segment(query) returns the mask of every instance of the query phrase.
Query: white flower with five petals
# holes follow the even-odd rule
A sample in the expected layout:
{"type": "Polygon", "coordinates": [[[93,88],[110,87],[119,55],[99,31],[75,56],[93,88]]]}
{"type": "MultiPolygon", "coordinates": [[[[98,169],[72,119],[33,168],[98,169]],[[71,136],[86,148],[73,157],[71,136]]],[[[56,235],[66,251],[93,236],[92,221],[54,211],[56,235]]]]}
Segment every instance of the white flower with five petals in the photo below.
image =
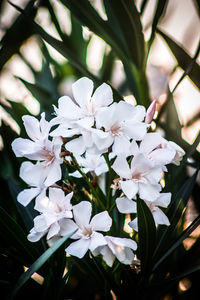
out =
{"type": "Polygon", "coordinates": [[[34,220],[34,226],[29,235],[28,236],[28,240],[34,242],[38,241],[39,239],[47,233],[47,240],[55,236],[60,235],[60,228],[65,219],[72,218],[72,206],[70,202],[73,195],[73,192],[65,196],[64,192],[58,188],[49,188],[49,197],[40,198],[36,202],[35,208],[40,214],[34,220]]]}
{"type": "Polygon", "coordinates": [[[73,207],[73,212],[75,223],[71,220],[65,220],[62,225],[61,231],[61,235],[66,235],[72,232],[78,228],[78,231],[70,238],[79,240],[70,244],[66,249],[67,253],[77,257],[81,258],[85,255],[88,250],[94,251],[97,247],[102,246],[107,244],[106,238],[102,234],[97,231],[108,232],[112,224],[112,220],[109,215],[107,211],[104,211],[94,216],[90,221],[92,209],[91,203],[87,201],[83,201],[73,207]]]}
{"type": "MultiPolygon", "coordinates": [[[[101,155],[91,154],[87,152],[86,151],[85,157],[80,156],[76,156],[76,159],[79,165],[80,166],[81,166],[84,173],[93,172],[98,176],[102,174],[103,173],[108,172],[108,167],[106,162],[103,156],[101,155]]],[[[79,171],[75,171],[74,173],[70,173],[69,176],[78,177],[76,178],[81,178],[82,176],[79,171]]]]}
{"type": "Polygon", "coordinates": [[[142,154],[137,154],[139,155],[134,156],[131,162],[130,168],[125,157],[121,155],[116,158],[112,167],[114,170],[121,178],[119,181],[120,186],[125,195],[130,199],[136,198],[136,194],[139,194],[140,198],[146,200],[150,201],[154,201],[159,195],[161,187],[158,183],[160,181],[162,172],[162,168],[158,166],[154,166],[152,162],[142,154]]]}
{"type": "Polygon", "coordinates": [[[97,133],[94,137],[94,141],[97,146],[100,150],[108,147],[112,145],[112,151],[116,154],[124,153],[124,149],[129,149],[131,139],[139,141],[143,138],[147,131],[148,125],[143,122],[145,115],[145,108],[141,106],[134,106],[124,101],[120,101],[119,103],[114,103],[108,107],[99,112],[96,117],[96,127],[100,129],[104,128],[100,135],[97,133]]]}
{"type": "Polygon", "coordinates": [[[106,242],[107,240],[107,245],[103,246],[100,246],[97,248],[92,252],[94,256],[96,256],[100,254],[102,255],[104,260],[108,266],[112,267],[113,264],[116,257],[121,263],[128,265],[129,265],[131,264],[134,258],[134,254],[132,250],[136,250],[137,246],[136,242],[130,239],[125,238],[121,238],[109,236],[105,236],[106,242]]]}

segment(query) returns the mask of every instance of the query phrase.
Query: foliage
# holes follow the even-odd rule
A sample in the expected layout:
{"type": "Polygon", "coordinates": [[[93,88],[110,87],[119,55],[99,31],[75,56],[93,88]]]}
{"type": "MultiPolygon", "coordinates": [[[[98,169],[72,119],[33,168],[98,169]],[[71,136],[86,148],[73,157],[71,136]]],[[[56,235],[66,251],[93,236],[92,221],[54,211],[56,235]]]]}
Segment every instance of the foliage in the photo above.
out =
{"type": "MultiPolygon", "coordinates": [[[[177,299],[187,299],[178,293],[179,281],[186,278],[193,285],[186,293],[186,297],[192,297],[198,289],[198,277],[200,273],[200,258],[199,237],[195,239],[193,244],[188,250],[183,243],[200,224],[199,209],[199,187],[196,180],[200,166],[200,156],[196,148],[200,139],[200,134],[191,146],[181,138],[181,127],[173,99],[173,92],[168,87],[168,96],[155,121],[157,128],[163,128],[166,138],[177,142],[187,153],[178,168],[171,164],[165,178],[165,192],[172,192],[172,200],[170,205],[165,211],[171,224],[167,227],[162,225],[156,227],[148,207],[139,199],[137,199],[139,232],[132,232],[139,245],[136,254],[141,263],[141,271],[137,264],[131,267],[117,262],[110,268],[98,257],[91,257],[87,254],[83,259],[72,257],[65,257],[65,249],[68,244],[67,237],[61,239],[49,249],[44,238],[33,245],[27,239],[27,235],[32,225],[32,221],[36,214],[31,203],[25,209],[17,201],[17,194],[26,186],[19,176],[19,168],[23,159],[15,157],[10,146],[17,134],[3,121],[0,130],[4,146],[0,153],[1,162],[0,179],[1,183],[0,216],[0,261],[0,277],[1,294],[7,299],[25,299],[28,295],[45,299],[113,299],[113,294],[119,299],[163,299],[167,294],[177,299]],[[188,201],[191,195],[198,212],[196,219],[185,229],[184,225],[188,201]],[[38,283],[37,277],[29,278],[35,271],[42,276],[43,282],[38,283]],[[188,166],[192,166],[196,170],[190,178],[187,171],[188,166]],[[25,267],[29,268],[27,272],[23,272],[25,267]]],[[[48,120],[53,111],[52,106],[60,96],[59,87],[64,80],[86,76],[93,80],[96,86],[106,82],[110,84],[116,60],[120,60],[123,65],[125,78],[118,88],[112,88],[115,101],[123,99],[122,95],[133,94],[138,104],[148,107],[151,101],[146,72],[146,66],[152,44],[157,34],[161,35],[166,42],[184,73],[178,85],[186,75],[199,87],[199,66],[196,61],[199,51],[199,45],[194,58],[190,56],[180,45],[165,33],[158,29],[159,22],[165,11],[168,1],[158,0],[151,26],[152,32],[149,41],[145,41],[142,28],[141,17],[148,1],[143,1],[139,12],[133,0],[106,0],[102,2],[107,19],[102,18],[91,1],[85,0],[76,1],[68,0],[59,0],[63,10],[68,10],[71,24],[71,34],[64,33],[52,1],[34,1],[30,0],[24,9],[9,3],[21,13],[7,30],[1,42],[0,58],[0,69],[4,68],[9,59],[14,55],[19,55],[27,64],[34,77],[34,84],[19,78],[29,92],[39,101],[41,111],[45,111],[48,120]],[[87,50],[91,37],[85,38],[82,31],[85,26],[95,35],[99,36],[105,43],[102,65],[95,75],[87,65],[87,50]],[[41,70],[37,71],[26,61],[21,52],[20,48],[24,42],[33,35],[37,38],[43,58],[41,70]],[[38,10],[46,8],[60,39],[58,39],[48,33],[36,20],[38,10]],[[50,55],[47,44],[53,46],[66,60],[60,64],[50,55]]],[[[99,185],[95,185],[91,176],[71,180],[68,175],[73,170],[66,168],[63,188],[70,192],[76,184],[75,197],[84,198],[92,193],[105,207],[107,199],[111,201],[112,216],[117,230],[121,230],[123,237],[130,237],[123,229],[126,215],[121,215],[113,205],[115,199],[111,199],[109,183],[104,194],[99,185]]],[[[10,106],[5,105],[4,108],[20,127],[22,137],[26,137],[22,120],[23,115],[31,114],[24,105],[6,99],[10,106]]],[[[117,177],[111,172],[108,180],[110,184],[117,177]]],[[[118,198],[117,191],[114,197],[118,198]]]]}

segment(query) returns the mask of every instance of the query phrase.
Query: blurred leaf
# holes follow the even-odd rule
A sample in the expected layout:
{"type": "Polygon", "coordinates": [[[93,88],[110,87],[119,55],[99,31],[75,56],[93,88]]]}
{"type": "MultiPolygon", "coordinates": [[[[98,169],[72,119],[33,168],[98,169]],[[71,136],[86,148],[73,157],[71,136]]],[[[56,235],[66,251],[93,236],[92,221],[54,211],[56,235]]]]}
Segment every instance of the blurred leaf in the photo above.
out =
{"type": "Polygon", "coordinates": [[[114,66],[115,58],[115,56],[112,50],[109,51],[109,53],[106,53],[106,49],[104,52],[102,66],[99,73],[100,73],[100,77],[102,82],[112,81],[111,80],[111,78],[114,66]]]}
{"type": "MultiPolygon", "coordinates": [[[[23,16],[19,15],[15,21],[13,23],[7,30],[2,39],[1,42],[2,47],[0,51],[0,70],[1,70],[7,61],[16,53],[17,53],[20,47],[24,41],[30,37],[33,33],[31,25],[26,23],[23,16]]],[[[28,1],[28,3],[24,9],[28,17],[32,18],[32,19],[36,16],[37,9],[34,5],[35,0],[30,0],[32,1],[28,1]]]]}
{"type": "MultiPolygon", "coordinates": [[[[185,71],[190,65],[192,61],[192,59],[188,54],[183,48],[182,46],[177,43],[171,38],[163,32],[161,30],[157,29],[157,31],[164,39],[168,45],[173,54],[178,62],[179,66],[185,71]]],[[[195,62],[194,62],[190,71],[189,73],[188,71],[188,75],[190,78],[199,89],[200,89],[200,80],[199,82],[200,66],[195,62]]]]}
{"type": "Polygon", "coordinates": [[[61,238],[52,246],[43,253],[30,267],[25,273],[23,273],[16,284],[12,293],[12,295],[11,299],[13,299],[16,294],[19,290],[28,280],[33,274],[33,273],[38,271],[51,256],[68,240],[77,230],[76,230],[70,234],[65,236],[61,238]]]}
{"type": "Polygon", "coordinates": [[[118,27],[119,27],[122,34],[118,37],[123,36],[124,40],[125,38],[127,53],[129,57],[138,69],[142,69],[144,61],[144,38],[142,30],[142,26],[140,20],[140,16],[133,1],[129,0],[123,1],[125,0],[111,0],[107,1],[105,0],[104,5],[108,12],[108,24],[112,24],[113,16],[116,20],[114,24],[113,29],[115,28],[116,34],[117,36],[119,31],[118,27]],[[115,26],[116,23],[118,26],[115,26]],[[112,15],[112,20],[111,18],[112,15]]]}
{"type": "Polygon", "coordinates": [[[141,261],[141,271],[143,276],[147,278],[151,267],[152,260],[152,256],[155,248],[156,238],[156,229],[154,220],[151,212],[148,207],[144,201],[138,198],[137,201],[137,206],[138,228],[138,239],[139,253],[139,257],[141,261]]]}
{"type": "Polygon", "coordinates": [[[200,112],[196,112],[198,113],[194,113],[196,114],[186,123],[184,127],[189,127],[194,123],[200,119],[200,112]]]}
{"type": "Polygon", "coordinates": [[[169,0],[157,0],[157,4],[155,13],[153,18],[152,29],[151,35],[149,41],[149,48],[150,48],[155,36],[155,34],[158,23],[163,16],[163,15],[165,12],[168,1],[169,0]]]}
{"type": "Polygon", "coordinates": [[[17,78],[21,81],[30,92],[34,98],[38,100],[41,105],[42,110],[48,111],[51,110],[51,105],[56,102],[57,99],[53,97],[53,95],[46,89],[42,86],[38,84],[35,84],[28,82],[25,80],[19,77],[15,77],[17,78]]]}
{"type": "Polygon", "coordinates": [[[141,4],[140,10],[140,14],[143,15],[145,9],[148,2],[148,0],[143,0],[141,4]]]}

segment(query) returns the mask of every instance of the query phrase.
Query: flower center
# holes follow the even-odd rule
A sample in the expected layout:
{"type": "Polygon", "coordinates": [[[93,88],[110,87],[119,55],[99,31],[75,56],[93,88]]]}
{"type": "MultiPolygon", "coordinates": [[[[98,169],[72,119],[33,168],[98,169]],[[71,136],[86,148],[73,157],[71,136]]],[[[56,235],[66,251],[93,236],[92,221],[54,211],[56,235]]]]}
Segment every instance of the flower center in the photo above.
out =
{"type": "Polygon", "coordinates": [[[142,173],[134,173],[136,174],[132,174],[132,179],[136,180],[137,181],[141,181],[142,179],[142,173]]]}
{"type": "Polygon", "coordinates": [[[121,126],[119,124],[115,124],[111,126],[113,127],[110,128],[110,130],[113,136],[114,135],[120,135],[121,134],[120,130],[121,132],[121,126]]]}
{"type": "Polygon", "coordinates": [[[92,234],[93,233],[92,228],[89,224],[88,226],[83,226],[82,233],[85,237],[90,237],[92,234]]]}

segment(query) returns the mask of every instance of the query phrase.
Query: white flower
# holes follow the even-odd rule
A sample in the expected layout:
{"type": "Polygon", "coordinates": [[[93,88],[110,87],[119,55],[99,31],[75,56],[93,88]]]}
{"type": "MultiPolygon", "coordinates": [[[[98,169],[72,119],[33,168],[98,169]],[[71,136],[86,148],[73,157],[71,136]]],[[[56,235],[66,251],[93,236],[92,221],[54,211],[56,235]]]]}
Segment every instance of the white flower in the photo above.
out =
{"type": "Polygon", "coordinates": [[[104,83],[96,89],[93,95],[94,84],[89,78],[83,77],[76,81],[72,86],[72,91],[74,98],[74,102],[70,97],[66,96],[61,97],[58,101],[58,108],[54,107],[57,117],[50,122],[53,124],[59,124],[61,125],[50,134],[53,136],[59,136],[68,137],[72,136],[76,134],[80,134],[79,125],[78,121],[82,120],[86,128],[93,127],[96,113],[113,102],[112,90],[110,86],[104,83]]]}
{"type": "Polygon", "coordinates": [[[175,152],[176,152],[174,157],[172,163],[178,166],[180,165],[180,162],[185,154],[185,151],[178,145],[172,141],[169,141],[167,145],[167,148],[170,149],[175,150],[175,152]]]}
{"type": "MultiPolygon", "coordinates": [[[[98,176],[102,174],[103,173],[108,172],[108,167],[104,158],[102,155],[91,154],[86,152],[85,157],[77,156],[76,157],[77,163],[78,161],[79,166],[81,166],[84,173],[92,172],[93,171],[98,176]]],[[[70,173],[69,176],[77,177],[78,178],[82,177],[82,176],[79,171],[75,171],[74,173],[70,173]]]]}
{"type": "Polygon", "coordinates": [[[102,231],[106,232],[111,228],[112,220],[106,211],[100,213],[94,216],[90,222],[92,208],[91,204],[87,201],[83,201],[73,207],[73,212],[75,223],[71,220],[66,220],[62,225],[61,231],[61,235],[66,235],[78,228],[78,231],[70,238],[74,239],[78,239],[78,241],[71,243],[66,249],[67,253],[77,257],[81,258],[85,255],[88,250],[94,251],[97,247],[102,246],[107,244],[105,238],[102,234],[96,231],[102,231]]]}
{"type": "Polygon", "coordinates": [[[143,122],[145,115],[145,108],[142,106],[134,106],[124,101],[120,101],[119,103],[114,103],[108,107],[99,112],[96,117],[96,124],[97,128],[103,128],[104,130],[99,137],[98,134],[94,136],[94,141],[97,146],[100,150],[108,147],[112,145],[112,151],[116,154],[123,153],[125,149],[129,149],[130,145],[130,139],[138,140],[142,140],[142,139],[146,132],[148,125],[143,122]]]}
{"type": "Polygon", "coordinates": [[[65,196],[64,192],[58,188],[49,188],[49,198],[47,197],[41,198],[36,201],[35,209],[41,213],[41,214],[37,216],[34,220],[34,228],[29,232],[28,239],[33,242],[37,241],[48,232],[47,237],[49,239],[55,236],[60,234],[60,228],[64,219],[72,218],[72,206],[70,202],[73,195],[73,192],[65,196]]]}
{"type": "MultiPolygon", "coordinates": [[[[163,207],[166,208],[169,204],[171,200],[171,193],[161,193],[159,197],[153,202],[145,201],[145,202],[149,208],[152,213],[155,223],[162,225],[166,225],[169,226],[170,224],[169,219],[159,207],[163,207]]],[[[138,222],[136,217],[133,221],[129,222],[129,226],[135,230],[138,231],[138,222]]]]}
{"type": "Polygon", "coordinates": [[[176,152],[175,151],[172,147],[162,146],[168,143],[160,134],[155,132],[156,133],[147,133],[142,140],[139,147],[135,141],[131,141],[130,152],[126,154],[128,155],[134,155],[134,156],[140,153],[144,154],[149,159],[156,165],[161,166],[163,166],[172,162],[174,158],[176,152]]]}
{"type": "Polygon", "coordinates": [[[26,115],[22,117],[26,131],[30,139],[26,139],[20,138],[15,139],[12,144],[12,148],[14,152],[17,157],[25,157],[32,160],[41,160],[41,156],[42,157],[46,155],[46,147],[48,147],[48,137],[50,128],[50,124],[45,119],[45,113],[42,113],[40,123],[35,117],[27,115],[26,115]]]}
{"type": "Polygon", "coordinates": [[[152,122],[156,109],[156,102],[158,101],[154,100],[150,105],[147,110],[145,119],[145,123],[150,124],[152,122]]]}
{"type": "Polygon", "coordinates": [[[30,162],[23,162],[20,168],[20,177],[32,188],[26,189],[24,190],[19,193],[17,197],[18,202],[25,206],[26,206],[31,202],[32,198],[33,200],[36,196],[38,199],[46,196],[46,191],[47,187],[43,184],[46,178],[46,174],[40,169],[35,165],[30,162]]]}
{"type": "Polygon", "coordinates": [[[150,201],[154,201],[159,195],[161,187],[158,183],[160,181],[162,172],[162,168],[158,166],[154,166],[152,162],[142,154],[137,154],[139,155],[134,156],[131,162],[130,168],[127,161],[124,156],[119,156],[116,158],[112,167],[114,170],[121,178],[119,181],[121,188],[125,195],[130,199],[135,198],[136,194],[139,194],[140,198],[146,200],[150,201]]]}
{"type": "Polygon", "coordinates": [[[104,260],[108,266],[112,267],[114,261],[116,257],[121,263],[129,265],[131,264],[134,258],[134,254],[132,250],[136,250],[137,246],[136,242],[130,239],[125,238],[121,238],[109,236],[105,236],[106,242],[107,240],[107,245],[104,246],[100,246],[93,251],[93,255],[97,255],[101,254],[102,255],[104,260]]]}

